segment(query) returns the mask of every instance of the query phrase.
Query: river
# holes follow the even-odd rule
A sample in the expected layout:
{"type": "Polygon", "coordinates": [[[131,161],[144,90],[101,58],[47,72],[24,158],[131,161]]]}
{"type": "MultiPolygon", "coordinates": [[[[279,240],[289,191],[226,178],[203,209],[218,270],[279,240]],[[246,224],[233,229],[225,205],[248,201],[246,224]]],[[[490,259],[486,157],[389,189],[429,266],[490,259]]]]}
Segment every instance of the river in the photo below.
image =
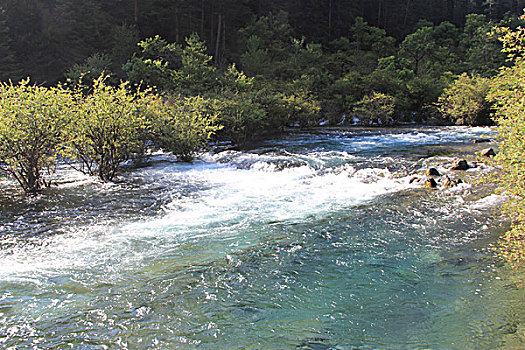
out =
{"type": "Polygon", "coordinates": [[[23,197],[9,180],[0,181],[0,347],[16,349],[469,349],[525,348],[523,322],[525,293],[522,279],[498,261],[491,249],[506,223],[497,210],[503,199],[482,186],[473,185],[471,180],[488,166],[452,174],[466,182],[451,188],[430,189],[409,180],[432,166],[444,173],[455,155],[468,155],[486,146],[471,142],[491,132],[489,128],[420,128],[323,130],[313,133],[298,132],[263,142],[247,150],[228,150],[204,153],[192,164],[179,163],[167,154],[154,154],[146,167],[125,172],[115,184],[104,184],[64,168],[59,169],[57,186],[36,197],[23,197]]]}

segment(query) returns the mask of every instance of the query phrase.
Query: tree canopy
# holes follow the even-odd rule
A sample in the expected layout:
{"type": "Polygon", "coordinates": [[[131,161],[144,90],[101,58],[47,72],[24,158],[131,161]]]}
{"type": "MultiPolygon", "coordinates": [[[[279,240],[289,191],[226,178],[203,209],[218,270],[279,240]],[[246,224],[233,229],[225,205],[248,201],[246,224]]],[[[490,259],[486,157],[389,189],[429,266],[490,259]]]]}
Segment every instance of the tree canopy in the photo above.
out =
{"type": "MultiPolygon", "coordinates": [[[[207,53],[213,57],[215,62],[225,67],[231,62],[239,62],[242,54],[246,52],[245,61],[247,67],[250,58],[253,67],[259,54],[275,55],[287,46],[266,46],[276,43],[275,36],[283,40],[290,36],[325,45],[340,37],[349,37],[350,41],[357,43],[358,49],[371,50],[365,46],[371,36],[381,35],[378,29],[400,42],[409,34],[416,33],[405,43],[405,51],[419,71],[419,61],[429,55],[433,41],[423,42],[427,47],[418,47],[417,42],[432,36],[427,27],[447,22],[458,28],[467,28],[463,40],[477,41],[478,46],[470,48],[468,54],[474,58],[483,55],[485,60],[477,60],[479,65],[492,60],[492,51],[480,51],[485,39],[479,34],[480,18],[468,14],[484,15],[487,21],[497,22],[506,16],[520,14],[525,4],[525,0],[504,0],[486,1],[464,0],[457,1],[439,0],[410,1],[404,0],[359,0],[355,1],[337,0],[310,1],[288,0],[281,1],[267,0],[136,0],[132,1],[72,0],[4,0],[0,6],[0,49],[2,59],[8,63],[1,65],[0,79],[25,77],[30,76],[35,82],[52,84],[62,79],[65,72],[98,52],[111,55],[114,73],[121,74],[120,68],[136,49],[136,42],[158,35],[171,43],[181,44],[195,32],[207,45],[207,53]],[[366,22],[374,31],[360,28],[366,22]],[[20,67],[13,67],[13,61],[19,62],[20,67]],[[348,29],[355,23],[351,34],[348,29]]],[[[439,47],[445,43],[435,43],[439,47]]]]}

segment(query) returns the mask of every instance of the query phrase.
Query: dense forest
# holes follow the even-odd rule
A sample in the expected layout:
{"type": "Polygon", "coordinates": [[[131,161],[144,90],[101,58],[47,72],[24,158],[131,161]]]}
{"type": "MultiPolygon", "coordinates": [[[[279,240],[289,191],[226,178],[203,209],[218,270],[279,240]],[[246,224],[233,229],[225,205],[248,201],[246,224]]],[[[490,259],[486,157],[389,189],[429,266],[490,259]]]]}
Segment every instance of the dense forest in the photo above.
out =
{"type": "MultiPolygon", "coordinates": [[[[286,123],[308,125],[322,121],[333,124],[342,123],[341,116],[353,114],[359,119],[374,123],[409,122],[427,120],[444,123],[442,116],[455,117],[437,109],[436,102],[457,75],[466,72],[482,77],[494,76],[506,60],[499,41],[488,33],[497,22],[515,28],[522,0],[504,1],[418,1],[402,0],[352,1],[336,0],[314,1],[190,1],[144,0],[107,2],[98,0],[80,1],[4,0],[1,6],[0,21],[0,82],[30,77],[32,82],[50,86],[66,79],[92,81],[103,72],[110,76],[113,83],[123,80],[157,86],[161,90],[184,95],[224,95],[224,89],[239,91],[226,81],[237,73],[253,79],[249,100],[262,108],[262,114],[286,115],[286,123]],[[263,101],[261,96],[275,96],[280,101],[263,101]],[[184,82],[173,79],[175,75],[187,77],[184,82]],[[270,110],[272,106],[283,107],[278,110],[270,110]]],[[[487,116],[478,119],[458,119],[465,124],[487,123],[487,116]]]]}
{"type": "MultiPolygon", "coordinates": [[[[3,0],[0,6],[0,49],[2,60],[0,67],[0,80],[30,76],[34,81],[52,84],[63,78],[65,72],[74,65],[97,53],[106,53],[111,59],[112,66],[117,73],[134,51],[139,40],[158,35],[170,42],[182,43],[191,33],[197,33],[207,44],[208,52],[222,67],[232,62],[239,62],[242,55],[247,49],[249,34],[254,34],[254,19],[286,12],[285,23],[289,26],[279,39],[288,43],[288,37],[304,39],[306,43],[318,43],[330,53],[341,49],[341,39],[346,38],[360,49],[367,49],[367,43],[355,42],[359,33],[350,31],[359,16],[369,25],[384,30],[385,36],[395,38],[391,45],[400,44],[407,35],[424,26],[435,26],[447,21],[448,27],[442,29],[440,47],[459,44],[460,36],[456,31],[465,28],[470,13],[485,15],[484,20],[495,22],[512,15],[519,15],[525,5],[525,0],[428,0],[424,1],[396,0],[350,1],[344,0],[301,1],[245,0],[241,1],[225,0],[218,1],[156,0],[120,0],[111,2],[98,0],[3,0]]],[[[386,56],[393,51],[382,51],[381,55],[386,56]]],[[[465,47],[453,47],[457,50],[465,47]]]]}

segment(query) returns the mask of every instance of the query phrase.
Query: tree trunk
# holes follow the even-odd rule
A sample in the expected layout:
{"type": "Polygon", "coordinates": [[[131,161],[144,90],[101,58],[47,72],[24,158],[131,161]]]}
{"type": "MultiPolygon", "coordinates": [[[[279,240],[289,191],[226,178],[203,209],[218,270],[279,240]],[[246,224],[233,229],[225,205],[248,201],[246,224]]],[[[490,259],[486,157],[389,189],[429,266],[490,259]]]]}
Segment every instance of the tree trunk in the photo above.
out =
{"type": "Polygon", "coordinates": [[[381,1],[379,1],[378,9],[377,20],[377,27],[381,27],[381,18],[382,8],[383,2],[381,1]]]}
{"type": "Polygon", "coordinates": [[[180,16],[179,11],[177,8],[175,15],[175,42],[178,43],[179,43],[180,35],[180,16]]]}
{"type": "Polygon", "coordinates": [[[218,21],[217,32],[215,50],[215,61],[217,65],[219,61],[219,51],[221,36],[222,16],[222,15],[220,12],[218,15],[218,21]]]}
{"type": "Polygon", "coordinates": [[[137,25],[138,22],[138,0],[134,0],[134,20],[137,25]]]}
{"type": "Polygon", "coordinates": [[[222,54],[223,56],[226,49],[226,19],[224,15],[223,19],[223,23],[222,26],[223,30],[222,39],[222,54]]]}
{"type": "Polygon", "coordinates": [[[332,0],[329,0],[329,7],[328,24],[328,36],[329,40],[331,40],[332,24],[332,0]]]}
{"type": "MultiPolygon", "coordinates": [[[[405,14],[403,24],[404,27],[406,27],[408,21],[408,17],[410,5],[410,0],[408,0],[406,1],[405,14]]],[[[405,28],[402,29],[405,30],[405,28]]]]}
{"type": "Polygon", "coordinates": [[[212,0],[210,7],[211,6],[209,10],[210,10],[210,15],[209,24],[210,34],[209,41],[210,45],[208,45],[208,49],[211,55],[213,51],[213,49],[212,44],[214,40],[215,36],[214,29],[214,5],[212,0]]]}
{"type": "Polygon", "coordinates": [[[204,40],[204,30],[205,12],[205,4],[204,0],[201,0],[201,25],[200,30],[201,40],[204,40]]]}

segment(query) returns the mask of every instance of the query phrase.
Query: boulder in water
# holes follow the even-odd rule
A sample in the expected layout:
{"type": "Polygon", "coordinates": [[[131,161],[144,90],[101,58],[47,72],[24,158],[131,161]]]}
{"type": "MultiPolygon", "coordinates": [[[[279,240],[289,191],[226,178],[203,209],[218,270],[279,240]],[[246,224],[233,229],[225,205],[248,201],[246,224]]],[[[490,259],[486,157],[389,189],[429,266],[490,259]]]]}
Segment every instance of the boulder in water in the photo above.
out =
{"type": "Polygon", "coordinates": [[[424,183],[425,187],[432,188],[436,188],[437,186],[437,182],[432,178],[427,178],[424,183]]]}
{"type": "Polygon", "coordinates": [[[440,180],[443,186],[448,187],[452,187],[454,185],[452,181],[448,175],[444,175],[440,180]]]}
{"type": "Polygon", "coordinates": [[[468,170],[470,167],[466,160],[463,159],[459,160],[460,159],[453,161],[451,168],[450,166],[450,170],[462,170],[460,171],[468,170]]]}
{"type": "Polygon", "coordinates": [[[440,176],[440,175],[439,171],[435,168],[429,168],[426,173],[427,176],[440,176]]]}
{"type": "Polygon", "coordinates": [[[444,187],[454,187],[464,182],[460,179],[451,179],[448,175],[444,175],[439,181],[444,187]]]}
{"type": "Polygon", "coordinates": [[[480,153],[481,156],[486,157],[494,157],[496,155],[495,151],[491,148],[486,148],[488,149],[483,149],[480,153]]]}

